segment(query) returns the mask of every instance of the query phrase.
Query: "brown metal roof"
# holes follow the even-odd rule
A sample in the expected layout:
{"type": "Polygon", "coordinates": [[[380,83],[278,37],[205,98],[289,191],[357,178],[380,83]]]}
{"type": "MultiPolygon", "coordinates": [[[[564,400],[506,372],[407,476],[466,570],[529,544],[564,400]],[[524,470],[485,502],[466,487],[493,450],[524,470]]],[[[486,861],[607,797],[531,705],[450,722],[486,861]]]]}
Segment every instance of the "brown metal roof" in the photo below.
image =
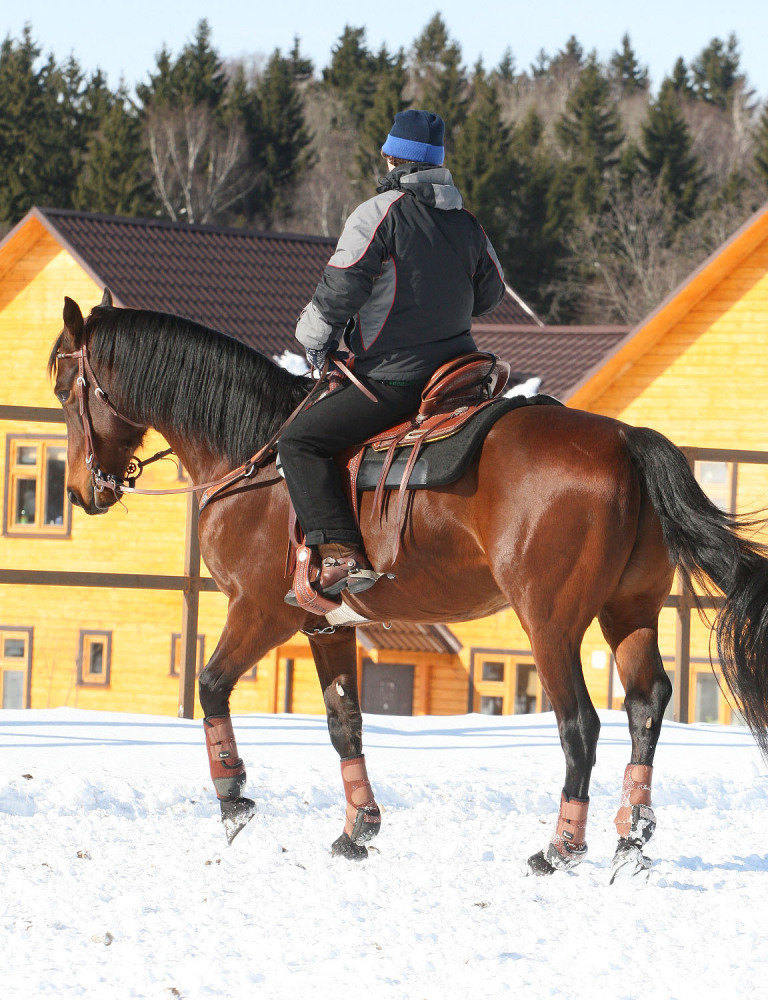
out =
{"type": "MultiPolygon", "coordinates": [[[[109,286],[120,305],[182,314],[227,333],[268,354],[280,354],[286,349],[297,351],[294,334],[297,315],[311,297],[336,243],[330,238],[108,216],[57,209],[37,209],[32,212],[46,225],[98,283],[109,286]]],[[[510,290],[492,316],[483,318],[484,325],[538,323],[536,315],[510,290]]]]}
{"type": "Polygon", "coordinates": [[[538,376],[542,378],[541,391],[567,401],[570,390],[626,336],[629,327],[547,326],[516,326],[496,327],[484,323],[473,328],[473,336],[481,350],[493,352],[511,364],[513,373],[511,380],[513,384],[532,376],[538,376]]]}
{"type": "Polygon", "coordinates": [[[430,652],[444,654],[455,654],[462,648],[462,644],[445,625],[436,625],[393,622],[390,629],[376,623],[357,626],[357,635],[361,645],[370,650],[397,650],[419,652],[430,652]]]}

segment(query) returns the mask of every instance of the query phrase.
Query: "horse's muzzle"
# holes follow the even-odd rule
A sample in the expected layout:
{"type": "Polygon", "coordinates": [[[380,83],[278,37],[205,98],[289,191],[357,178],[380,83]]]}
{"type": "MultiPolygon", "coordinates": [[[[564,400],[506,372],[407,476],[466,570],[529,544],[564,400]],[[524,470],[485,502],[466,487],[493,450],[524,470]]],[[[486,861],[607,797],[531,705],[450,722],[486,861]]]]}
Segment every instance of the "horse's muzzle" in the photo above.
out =
{"type": "Polygon", "coordinates": [[[112,504],[108,504],[103,506],[99,504],[94,492],[92,502],[89,504],[85,503],[83,499],[72,489],[68,489],[67,492],[68,499],[73,506],[81,508],[89,515],[97,515],[107,513],[112,504]]]}

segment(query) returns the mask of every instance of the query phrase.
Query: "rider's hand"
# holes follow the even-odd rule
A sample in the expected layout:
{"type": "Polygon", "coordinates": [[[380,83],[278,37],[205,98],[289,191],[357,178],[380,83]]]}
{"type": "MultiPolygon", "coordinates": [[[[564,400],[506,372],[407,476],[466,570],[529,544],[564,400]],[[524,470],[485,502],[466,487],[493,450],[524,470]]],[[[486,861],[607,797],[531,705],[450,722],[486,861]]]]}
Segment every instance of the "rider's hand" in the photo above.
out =
{"type": "Polygon", "coordinates": [[[328,351],[326,350],[319,350],[308,348],[306,351],[306,356],[310,366],[315,368],[318,372],[322,371],[328,351]]]}

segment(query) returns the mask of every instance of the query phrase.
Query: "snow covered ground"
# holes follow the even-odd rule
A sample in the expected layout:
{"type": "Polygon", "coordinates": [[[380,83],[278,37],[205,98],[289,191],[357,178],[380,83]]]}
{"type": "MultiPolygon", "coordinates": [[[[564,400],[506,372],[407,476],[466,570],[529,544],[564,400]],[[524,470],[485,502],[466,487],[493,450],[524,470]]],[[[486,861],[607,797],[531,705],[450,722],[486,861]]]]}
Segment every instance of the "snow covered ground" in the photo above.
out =
{"type": "Polygon", "coordinates": [[[258,816],[227,849],[209,781],[200,722],[64,710],[0,713],[0,979],[3,1000],[50,998],[359,998],[587,998],[591,1000],[768,997],[768,779],[752,740],[742,729],[665,724],[657,756],[653,794],[660,827],[648,851],[656,860],[648,883],[606,884],[615,838],[612,822],[629,747],[623,715],[606,711],[592,788],[588,860],[575,872],[536,879],[523,874],[525,857],[545,845],[555,820],[564,765],[552,716],[421,718],[366,717],[368,767],[385,817],[381,835],[367,862],[330,859],[329,846],[342,829],[343,799],[337,761],[321,717],[249,716],[234,720],[258,816]]]}

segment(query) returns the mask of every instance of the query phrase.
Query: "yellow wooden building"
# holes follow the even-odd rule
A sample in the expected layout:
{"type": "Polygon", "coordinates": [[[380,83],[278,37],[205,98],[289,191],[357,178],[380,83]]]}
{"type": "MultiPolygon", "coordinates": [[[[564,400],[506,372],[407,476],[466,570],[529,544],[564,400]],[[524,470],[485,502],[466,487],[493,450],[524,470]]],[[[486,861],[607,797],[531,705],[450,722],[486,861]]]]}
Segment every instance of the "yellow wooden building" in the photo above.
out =
{"type": "MultiPolygon", "coordinates": [[[[64,498],[64,429],[44,371],[50,347],[61,326],[63,295],[71,295],[88,311],[108,283],[119,304],[185,313],[277,355],[289,347],[296,313],[311,294],[331,247],[325,240],[33,210],[0,245],[0,414],[3,528],[0,537],[0,582],[13,571],[102,571],[177,577],[182,572],[185,518],[184,497],[134,497],[102,519],[71,510],[64,498]]],[[[657,428],[681,445],[768,451],[759,407],[768,385],[766,362],[768,303],[768,207],[754,217],[636,329],[544,327],[512,293],[494,318],[473,328],[479,344],[509,360],[520,378],[542,377],[542,388],[575,405],[657,428]]],[[[77,707],[176,714],[182,599],[181,590],[52,585],[48,583],[0,583],[0,682],[3,707],[77,707]]],[[[511,612],[478,621],[447,626],[366,626],[359,629],[359,670],[364,710],[398,713],[528,712],[546,709],[526,635],[511,612]]],[[[233,712],[324,711],[306,639],[299,635],[257,664],[235,689],[233,712]]],[[[717,502],[742,508],[768,505],[765,467],[708,460],[696,470],[717,502]]],[[[730,720],[709,667],[708,633],[693,620],[691,718],[730,720]]],[[[606,644],[595,625],[586,636],[582,653],[588,685],[596,707],[620,707],[622,694],[606,644]]],[[[200,594],[198,659],[201,666],[215,646],[225,615],[225,600],[216,592],[200,594]]],[[[148,468],[144,481],[148,487],[176,486],[183,471],[170,461],[148,468]]],[[[663,612],[662,653],[674,672],[675,612],[663,612]]],[[[157,451],[163,442],[150,434],[146,449],[157,451]]]]}

